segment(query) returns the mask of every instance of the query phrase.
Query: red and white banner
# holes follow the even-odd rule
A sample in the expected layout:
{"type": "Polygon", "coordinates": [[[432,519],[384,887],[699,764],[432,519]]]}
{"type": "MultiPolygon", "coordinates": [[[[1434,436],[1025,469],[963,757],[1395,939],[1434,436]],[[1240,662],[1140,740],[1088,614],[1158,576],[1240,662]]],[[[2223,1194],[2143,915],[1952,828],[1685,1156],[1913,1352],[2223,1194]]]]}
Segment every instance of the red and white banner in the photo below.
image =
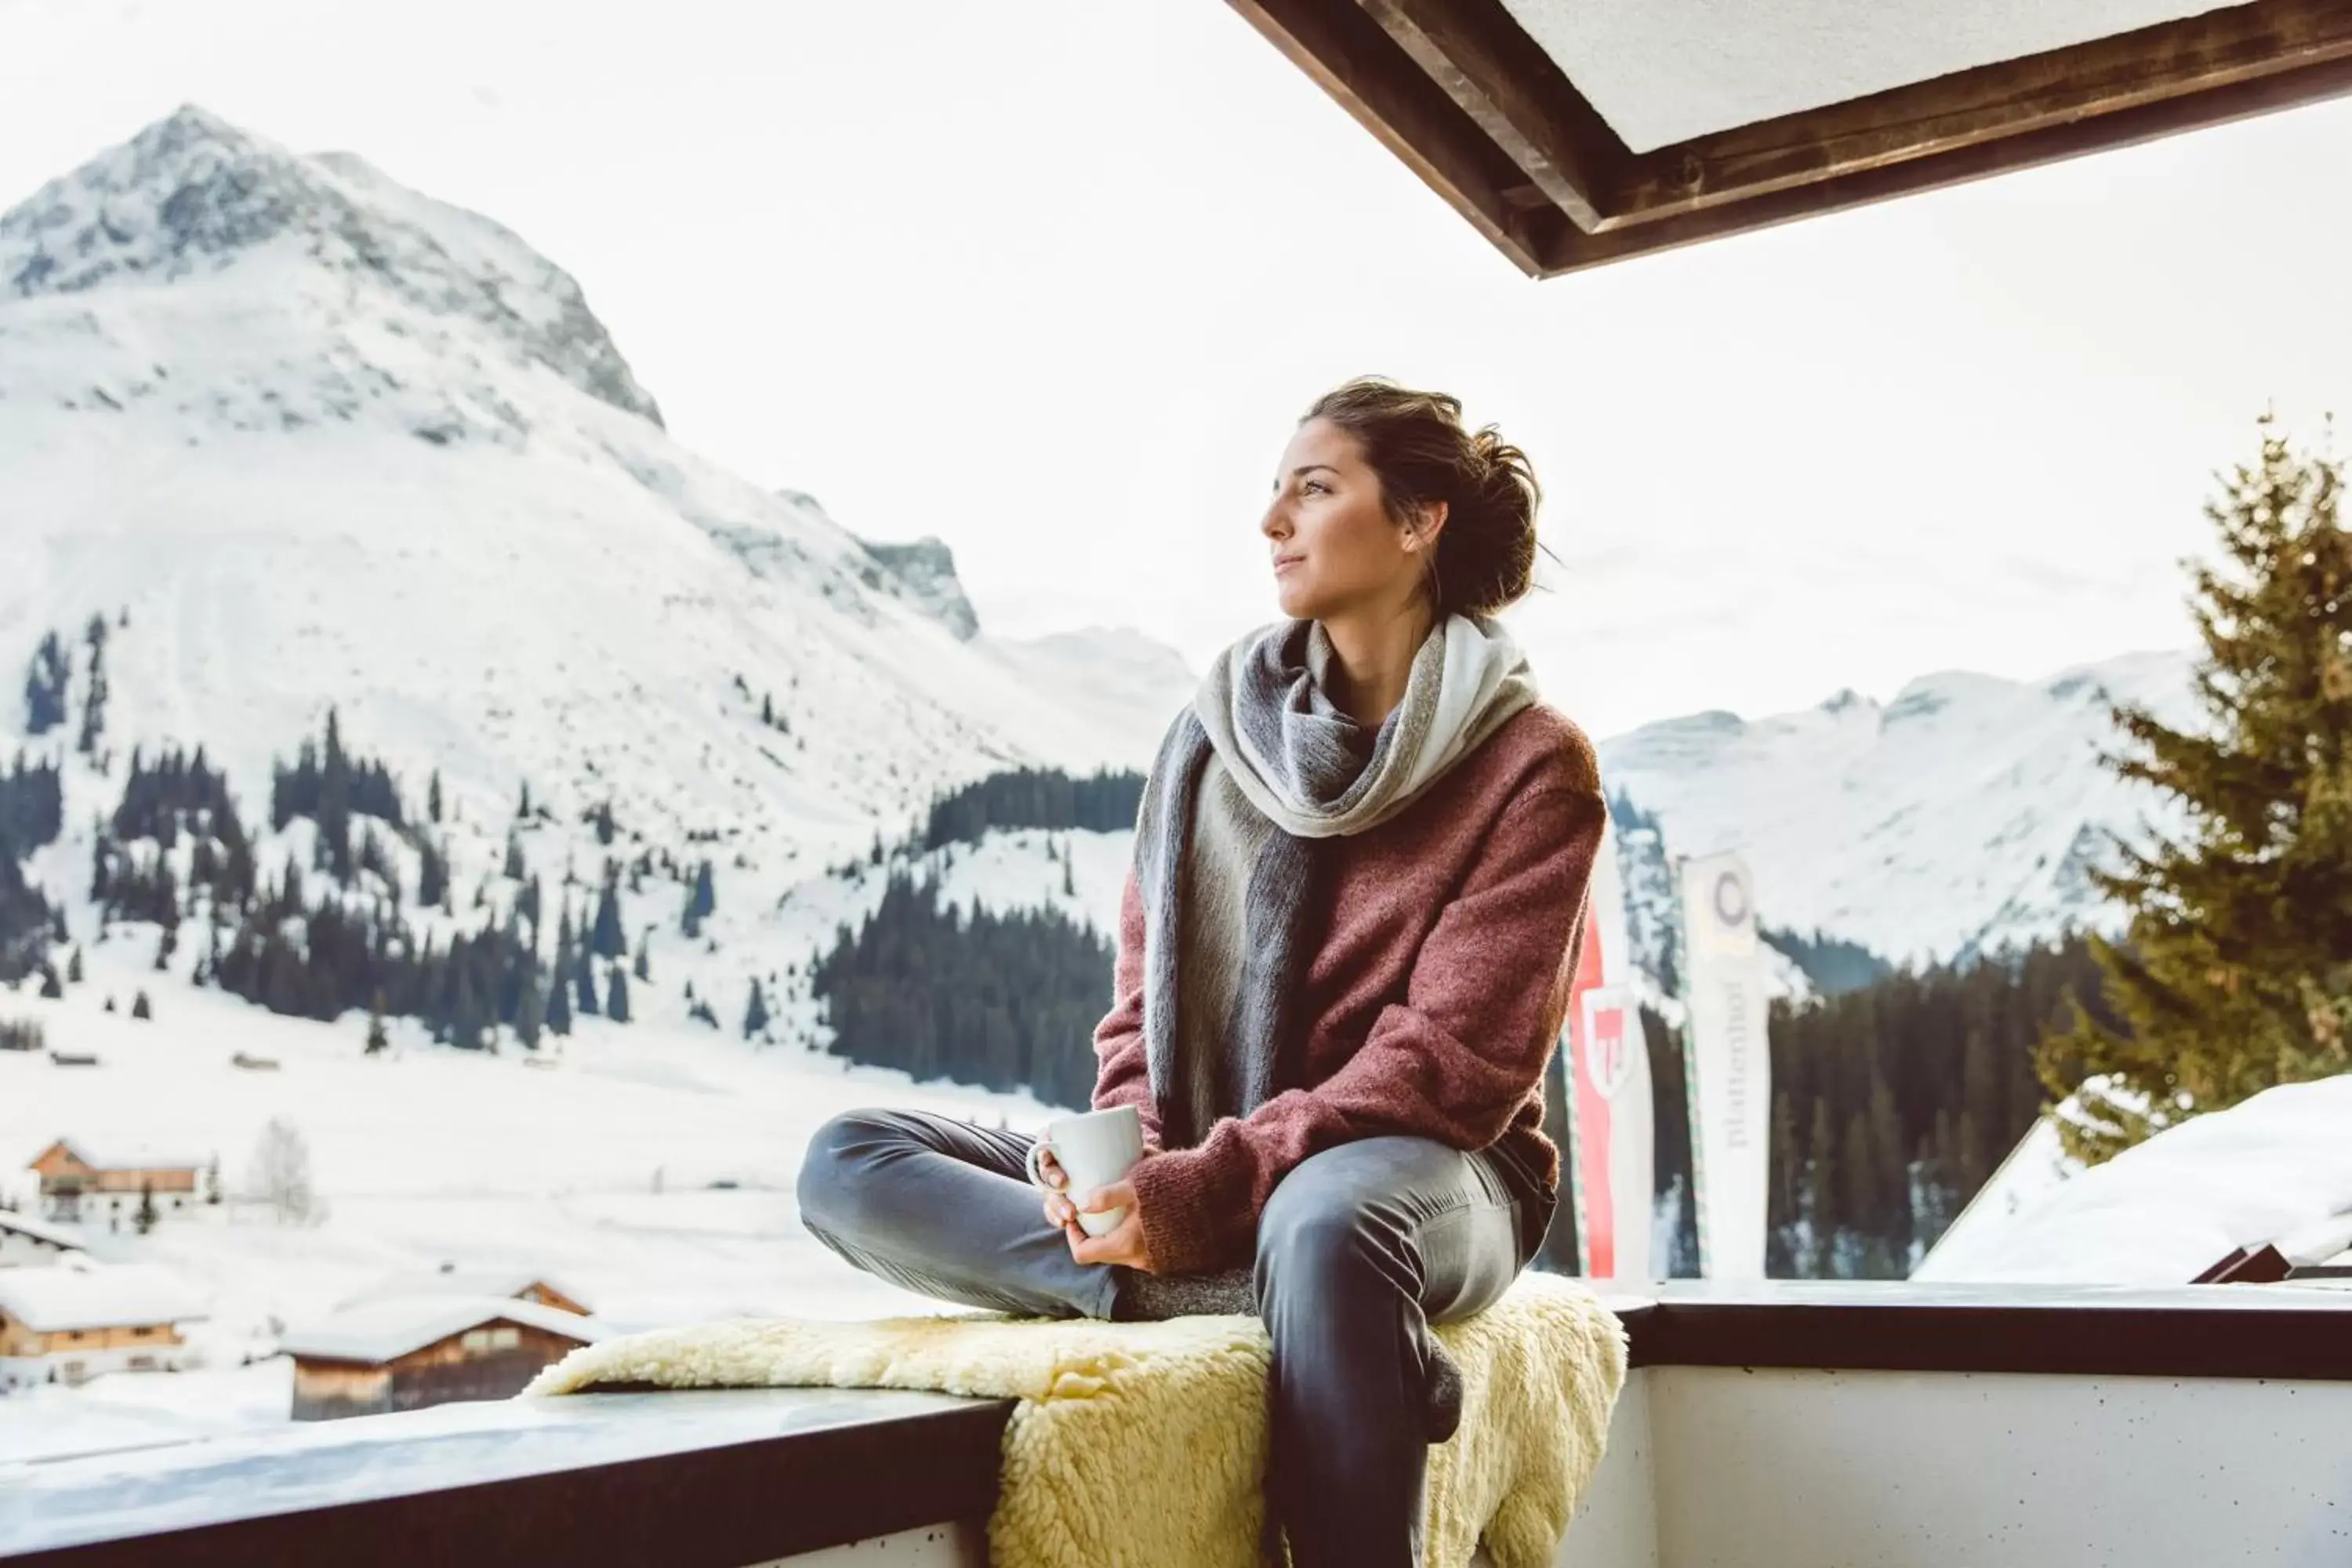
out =
{"type": "Polygon", "coordinates": [[[1629,936],[1613,827],[1605,828],[1590,883],[1588,907],[1568,1019],[1570,1082],[1566,1109],[1570,1134],[1570,1183],[1580,1272],[1590,1279],[1651,1279],[1650,1238],[1654,1161],[1652,1085],[1637,1001],[1630,984],[1629,936]]]}
{"type": "Polygon", "coordinates": [[[1701,1273],[1710,1279],[1759,1279],[1765,1276],[1771,1069],[1767,1035],[1768,1005],[1752,879],[1741,856],[1727,853],[1681,862],[1679,892],[1684,936],[1683,990],[1686,1008],[1685,1047],[1701,1273]]]}

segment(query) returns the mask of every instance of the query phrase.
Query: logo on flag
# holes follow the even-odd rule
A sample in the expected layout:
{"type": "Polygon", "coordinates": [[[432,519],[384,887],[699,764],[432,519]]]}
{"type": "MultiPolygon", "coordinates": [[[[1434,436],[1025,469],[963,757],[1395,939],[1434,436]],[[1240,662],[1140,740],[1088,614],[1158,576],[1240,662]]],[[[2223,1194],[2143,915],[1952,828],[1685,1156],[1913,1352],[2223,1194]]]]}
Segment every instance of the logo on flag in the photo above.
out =
{"type": "Polygon", "coordinates": [[[1595,986],[1581,993],[1582,1038],[1587,1044],[1581,1058],[1591,1088],[1603,1098],[1612,1100],[1633,1076],[1633,1031],[1629,1026],[1631,1002],[1622,987],[1595,986]]]}

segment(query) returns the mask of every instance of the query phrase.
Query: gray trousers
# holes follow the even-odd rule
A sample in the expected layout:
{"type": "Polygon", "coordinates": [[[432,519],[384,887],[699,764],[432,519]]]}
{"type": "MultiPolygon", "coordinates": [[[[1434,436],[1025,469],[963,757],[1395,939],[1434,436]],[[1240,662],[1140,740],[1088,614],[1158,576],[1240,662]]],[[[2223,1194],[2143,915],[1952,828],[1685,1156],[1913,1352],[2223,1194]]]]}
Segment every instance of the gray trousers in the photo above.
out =
{"type": "MultiPolygon", "coordinates": [[[[1527,1261],[1518,1200],[1492,1163],[1425,1139],[1379,1136],[1338,1146],[1305,1160],[1278,1184],[1258,1222],[1254,1277],[1256,1304],[1271,1337],[1269,1514],[1287,1534],[1295,1568],[1421,1568],[1423,1488],[1432,1432],[1432,1346],[1426,1325],[1471,1314],[1496,1300],[1527,1261]]],[[[971,1306],[1026,1315],[1111,1318],[1123,1268],[1076,1263],[1021,1172],[1031,1138],[924,1113],[882,1110],[845,1112],[814,1136],[797,1184],[802,1221],[813,1235],[857,1268],[913,1290],[971,1306]]]]}

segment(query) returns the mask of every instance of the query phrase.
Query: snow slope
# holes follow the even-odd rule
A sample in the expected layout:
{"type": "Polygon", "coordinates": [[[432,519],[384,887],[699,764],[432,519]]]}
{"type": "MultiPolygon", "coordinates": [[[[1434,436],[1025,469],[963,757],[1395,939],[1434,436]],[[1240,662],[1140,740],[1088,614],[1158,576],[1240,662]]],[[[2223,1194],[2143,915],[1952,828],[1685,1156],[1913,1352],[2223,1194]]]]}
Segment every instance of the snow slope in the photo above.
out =
{"type": "Polygon", "coordinates": [[[2231,1109],[2193,1119],[2096,1166],[2059,1181],[2050,1179],[2056,1139],[2045,1125],[2035,1130],[2011,1162],[2020,1176],[1990,1203],[1980,1199],[1930,1253],[1914,1277],[1919,1279],[1997,1282],[2069,1281],[2103,1284],[2182,1284],[2242,1245],[2251,1249],[2335,1215],[2352,1214],[2352,1075],[2268,1090],[2231,1109]]]}
{"type": "Polygon", "coordinates": [[[1173,655],[1105,638],[1106,655],[963,637],[935,616],[942,584],[905,582],[806,497],[765,493],[675,443],[569,278],[496,224],[402,189],[350,155],[304,159],[190,108],[0,216],[0,655],[26,658],[42,633],[127,608],[133,629],[114,663],[110,731],[120,742],[205,743],[247,796],[334,701],[353,743],[386,755],[412,786],[436,765],[452,795],[482,815],[502,810],[526,779],[561,815],[618,795],[653,842],[724,828],[761,841],[762,860],[796,848],[821,858],[900,820],[939,787],[1013,763],[1139,763],[1190,682],[1173,655]],[[756,721],[764,698],[790,731],[756,721]]]}
{"type": "Polygon", "coordinates": [[[1885,705],[1848,691],[1809,710],[1751,721],[1719,710],[1654,723],[1600,743],[1604,784],[1659,820],[1670,853],[1688,857],[1738,847],[1755,872],[1761,919],[1781,931],[1821,931],[1857,942],[1891,960],[1952,959],[2111,919],[2084,872],[2104,851],[2108,830],[2134,831],[2152,799],[2103,768],[2099,754],[2118,742],[2108,713],[2115,702],[2144,702],[2176,725],[2191,721],[2185,653],[2128,655],[2027,683],[1957,671],[1920,678],[1885,705]]]}
{"type": "MultiPolygon", "coordinates": [[[[877,1100],[1032,1123],[1044,1110],[1026,1099],[914,1085],[825,1057],[805,972],[867,879],[827,873],[903,835],[936,793],[1007,766],[1142,766],[1192,681],[1173,651],[1117,630],[1009,642],[978,626],[942,544],[867,545],[804,495],[754,487],[678,444],[569,276],[499,225],[402,188],[350,154],[303,157],[189,108],[0,214],[0,668],[16,671],[51,630],[73,650],[68,726],[30,737],[13,673],[0,694],[0,742],[63,760],[67,832],[27,866],[63,916],[88,975],[58,1002],[0,989],[0,1016],[40,1023],[51,1047],[100,1057],[89,1069],[0,1053],[0,1187],[53,1137],[188,1145],[218,1155],[234,1193],[265,1121],[282,1115],[305,1135],[327,1213],[316,1226],[283,1228],[238,1201],[142,1237],[91,1237],[100,1259],[165,1263],[206,1298],[205,1373],[114,1379],[0,1403],[0,1453],[286,1416],[284,1378],[266,1369],[275,1324],[314,1314],[383,1275],[459,1264],[548,1268],[623,1324],[728,1311],[871,1311],[911,1304],[812,1245],[793,1217],[790,1181],[808,1133],[834,1110],[877,1100]],[[390,1056],[362,1058],[363,1019],[290,1020],[191,983],[200,924],[160,971],[154,926],[106,925],[88,892],[94,826],[120,800],[131,751],[200,746],[226,770],[265,879],[312,864],[310,824],[267,828],[269,774],[332,710],[352,752],[391,767],[413,822],[437,773],[453,907],[408,916],[435,939],[501,921],[520,886],[500,873],[510,836],[554,908],[591,898],[606,858],[712,863],[717,907],[693,939],[680,930],[686,887],[660,873],[624,887],[626,940],[650,962],[626,1026],[586,1016],[547,1060],[443,1049],[395,1019],[390,1056]],[[91,618],[106,623],[104,732],[89,755],[73,744],[91,700],[91,618]],[[747,1047],[735,1027],[754,979],[778,1002],[768,1049],[747,1047]],[[584,814],[609,805],[617,835],[601,843],[584,814]],[[692,998],[717,1007],[720,1030],[688,1021],[692,998]],[[139,991],[153,997],[153,1023],[126,1016],[139,991]],[[281,1064],[258,1073],[230,1065],[240,1051],[281,1064]]],[[[1115,908],[1124,847],[1076,834],[1070,896],[1042,834],[938,858],[961,897],[1115,908]]],[[[907,536],[952,534],[956,519],[887,520],[907,536]]],[[[404,884],[416,888],[415,855],[395,846],[404,884]]]]}
{"type": "Polygon", "coordinates": [[[185,1279],[210,1316],[191,1331],[208,1364],[201,1373],[120,1375],[0,1401],[0,1458],[133,1442],[212,1426],[288,1419],[287,1384],[247,1358],[270,1356],[279,1326],[320,1315],[391,1275],[421,1275],[440,1265],[543,1270],[582,1292],[602,1321],[625,1326],[751,1312],[829,1316],[910,1310],[919,1300],[849,1268],[801,1229],[791,1190],[806,1138],[831,1114],[863,1104],[892,1104],[1031,1127],[1045,1111],[1027,1098],[909,1084],[903,1077],[793,1049],[755,1050],[698,1028],[583,1019],[556,1066],[431,1046],[410,1025],[394,1023],[395,1052],[371,1059],[356,1051],[356,1030],[278,1017],[213,990],[160,989],[152,1023],[102,1012],[102,999],[150,984],[146,945],[118,941],[87,950],[89,980],[53,1003],[0,990],[0,1013],[41,1022],[52,1046],[97,1054],[96,1068],[56,1068],[44,1054],[0,1052],[0,1169],[11,1175],[62,1129],[122,1144],[167,1143],[218,1159],[231,1202],[161,1222],[148,1237],[83,1227],[100,1263],[160,1263],[185,1279]],[[279,1226],[252,1194],[248,1167],[263,1125],[282,1117],[302,1134],[326,1214],[315,1226],[279,1226]],[[230,1061],[239,1052],[278,1060],[277,1071],[243,1071],[230,1061]]]}

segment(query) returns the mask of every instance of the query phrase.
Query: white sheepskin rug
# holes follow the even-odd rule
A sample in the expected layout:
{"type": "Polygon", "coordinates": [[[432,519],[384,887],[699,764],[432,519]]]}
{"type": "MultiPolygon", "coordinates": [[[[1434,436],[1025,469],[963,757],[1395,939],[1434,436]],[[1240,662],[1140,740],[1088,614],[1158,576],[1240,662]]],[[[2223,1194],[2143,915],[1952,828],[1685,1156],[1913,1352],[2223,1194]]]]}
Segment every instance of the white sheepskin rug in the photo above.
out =
{"type": "MultiPolygon", "coordinates": [[[[538,1375],[525,1396],[572,1394],[614,1383],[689,1387],[797,1386],[890,1387],[1017,1400],[1004,1434],[998,1501],[989,1526],[995,1568],[1227,1568],[1258,1561],[1265,1467],[1267,1336],[1255,1317],[1202,1317],[1151,1323],[1023,1320],[970,1313],[866,1321],[742,1321],[648,1332],[583,1347],[538,1375]]],[[[1426,1500],[1427,1568],[1462,1568],[1482,1540],[1496,1568],[1549,1568],[1579,1498],[1599,1460],[1627,1363],[1622,1326],[1579,1283],[1529,1272],[1485,1313],[1436,1330],[1465,1374],[1464,1421],[1453,1439],[1432,1449],[1426,1500]]]]}

